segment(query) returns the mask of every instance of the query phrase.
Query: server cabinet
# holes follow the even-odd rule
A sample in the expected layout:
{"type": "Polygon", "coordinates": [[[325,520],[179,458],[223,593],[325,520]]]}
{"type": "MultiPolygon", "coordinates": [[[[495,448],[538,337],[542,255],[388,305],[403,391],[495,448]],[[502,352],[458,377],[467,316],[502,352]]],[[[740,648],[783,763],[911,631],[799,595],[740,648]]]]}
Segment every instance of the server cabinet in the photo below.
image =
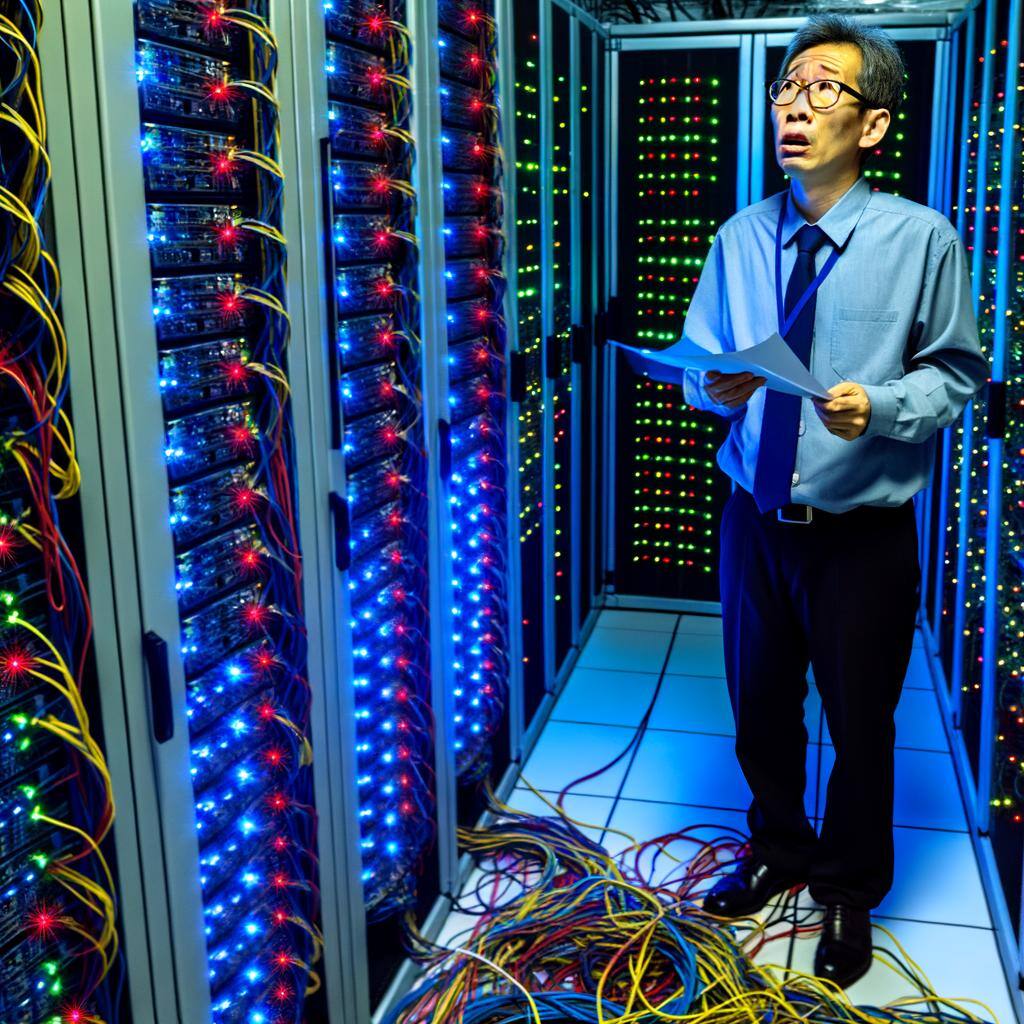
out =
{"type": "Polygon", "coordinates": [[[409,979],[402,943],[403,918],[424,929],[452,881],[456,857],[446,752],[450,744],[442,637],[437,625],[450,601],[445,598],[438,508],[441,503],[438,440],[439,403],[423,328],[437,308],[423,277],[420,174],[414,99],[425,92],[414,39],[421,8],[406,3],[368,3],[311,5],[298,16],[293,65],[300,111],[294,129],[302,173],[297,229],[306,259],[303,286],[311,376],[310,410],[313,423],[313,484],[308,501],[315,509],[323,550],[320,611],[325,639],[329,638],[328,683],[339,717],[331,721],[336,805],[335,842],[342,851],[338,891],[348,895],[348,911],[338,902],[352,976],[351,1014],[364,1021],[409,979]]]}
{"type": "Polygon", "coordinates": [[[512,362],[512,395],[517,404],[518,430],[519,578],[520,584],[524,720],[528,746],[544,702],[567,676],[586,626],[599,576],[595,567],[597,466],[599,461],[598,364],[595,326],[604,218],[596,203],[598,125],[593,98],[600,91],[605,31],[572,4],[541,0],[512,6],[515,79],[516,338],[512,362]]]}
{"type": "MultiPolygon", "coordinates": [[[[706,254],[719,224],[746,200],[748,178],[738,171],[739,153],[748,132],[749,103],[741,101],[741,51],[739,37],[707,36],[664,39],[654,49],[647,39],[630,39],[614,60],[618,91],[616,133],[609,144],[617,165],[615,185],[617,258],[616,299],[621,313],[615,326],[622,341],[659,348],[677,339],[706,254]]],[[[622,358],[614,368],[615,417],[614,562],[611,567],[615,593],[712,601],[717,599],[717,513],[730,489],[714,458],[725,434],[720,417],[685,406],[681,387],[634,374],[622,358]]]]}
{"type": "Polygon", "coordinates": [[[328,4],[299,31],[294,69],[312,115],[295,127],[308,165],[318,149],[323,172],[303,175],[302,228],[304,251],[311,253],[305,291],[322,383],[310,404],[322,424],[315,500],[333,505],[332,517],[320,516],[326,543],[339,557],[326,568],[322,612],[334,631],[341,716],[355,723],[340,739],[341,779],[357,846],[339,834],[349,859],[347,889],[356,893],[347,931],[353,948],[356,1019],[385,1013],[415,974],[405,958],[405,926],[431,936],[458,885],[456,826],[476,824],[484,805],[486,781],[505,793],[518,734],[519,680],[510,524],[515,516],[509,458],[514,433],[508,392],[505,162],[500,78],[505,41],[500,14],[488,2],[447,2],[328,4]],[[323,180],[322,196],[308,182],[323,180]]]}
{"type": "Polygon", "coordinates": [[[135,4],[62,4],[63,37],[89,43],[66,49],[71,125],[66,156],[80,201],[59,215],[82,240],[85,302],[68,333],[90,341],[78,358],[99,399],[95,458],[103,477],[106,526],[92,522],[92,536],[108,531],[113,608],[104,643],[117,645],[123,677],[128,778],[115,778],[115,787],[148,795],[135,803],[141,879],[133,942],[126,951],[131,975],[156,965],[151,993],[133,992],[140,1019],[210,1021],[319,1018],[346,1012],[330,824],[330,779],[311,709],[326,706],[316,607],[317,532],[297,495],[309,463],[304,348],[288,343],[304,329],[287,247],[283,206],[295,180],[294,153],[281,143],[280,111],[293,108],[289,81],[277,75],[282,53],[289,53],[290,6],[255,2],[228,9],[164,0],[140,0],[135,4]]]}
{"type": "MultiPolygon", "coordinates": [[[[88,434],[91,417],[89,402],[69,403],[68,337],[63,327],[62,272],[75,276],[74,237],[54,232],[51,155],[65,117],[62,90],[43,91],[39,63],[50,66],[54,55],[39,42],[44,17],[39,3],[0,3],[0,99],[4,111],[0,135],[0,443],[0,1019],[11,1024],[78,1019],[130,1020],[121,946],[123,938],[118,882],[133,890],[131,856],[115,857],[113,834],[116,801],[109,770],[119,765],[117,714],[108,717],[106,735],[115,737],[113,758],[108,761],[100,702],[112,695],[93,647],[93,625],[104,613],[102,573],[88,574],[82,537],[80,496],[84,473],[95,484],[89,459],[79,460],[75,433],[88,434]]],[[[131,804],[121,807],[124,828],[132,825],[131,804]]]]}
{"type": "MultiPolygon", "coordinates": [[[[930,640],[948,689],[943,702],[954,730],[954,749],[970,800],[968,810],[1001,949],[1010,978],[1021,977],[1021,892],[1024,852],[1021,770],[1022,744],[1020,539],[1020,425],[1024,284],[1020,196],[1024,187],[1024,155],[1020,119],[1024,71],[1021,52],[1022,8],[1019,0],[997,0],[976,5],[959,24],[954,40],[963,46],[965,70],[959,115],[965,132],[957,167],[956,222],[971,256],[973,292],[982,345],[992,364],[991,381],[969,406],[961,427],[949,431],[950,460],[945,487],[943,542],[929,568],[935,578],[930,640]]],[[[951,75],[958,64],[955,45],[950,55],[951,75]]]]}
{"type": "MultiPolygon", "coordinates": [[[[956,510],[958,521],[957,569],[953,591],[953,625],[949,656],[956,721],[966,747],[972,778],[978,780],[991,745],[984,739],[991,722],[991,715],[986,716],[982,691],[986,562],[986,523],[990,508],[985,413],[988,395],[983,391],[969,404],[963,416],[956,510]]],[[[970,254],[974,301],[983,352],[991,359],[995,321],[995,290],[998,261],[998,225],[989,196],[998,189],[1002,134],[992,130],[996,94],[1001,92],[1006,73],[1006,46],[999,46],[1000,26],[998,4],[987,4],[975,38],[975,113],[971,132],[975,145],[969,160],[965,204],[968,216],[965,243],[970,254]]]]}

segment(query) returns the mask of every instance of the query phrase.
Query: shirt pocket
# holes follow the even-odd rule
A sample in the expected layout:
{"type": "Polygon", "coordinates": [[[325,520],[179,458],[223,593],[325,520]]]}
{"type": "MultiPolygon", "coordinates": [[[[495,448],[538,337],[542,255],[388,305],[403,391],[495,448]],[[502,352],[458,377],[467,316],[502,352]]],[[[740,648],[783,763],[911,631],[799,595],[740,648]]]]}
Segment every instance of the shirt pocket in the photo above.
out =
{"type": "Polygon", "coordinates": [[[898,310],[890,309],[846,307],[837,306],[833,320],[830,344],[830,363],[833,370],[841,379],[863,384],[878,384],[902,375],[902,347],[897,336],[898,310]]]}

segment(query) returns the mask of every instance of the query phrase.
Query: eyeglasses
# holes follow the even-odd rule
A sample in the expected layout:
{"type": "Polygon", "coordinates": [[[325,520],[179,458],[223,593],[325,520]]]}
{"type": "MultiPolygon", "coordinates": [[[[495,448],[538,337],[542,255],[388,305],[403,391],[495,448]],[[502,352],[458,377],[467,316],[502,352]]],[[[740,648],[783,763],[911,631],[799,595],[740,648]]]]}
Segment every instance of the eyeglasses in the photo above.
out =
{"type": "Polygon", "coordinates": [[[818,110],[828,109],[835,105],[843,92],[847,92],[869,107],[875,107],[866,97],[851,87],[842,82],[834,80],[816,80],[805,84],[789,79],[779,79],[769,84],[768,91],[771,102],[777,106],[789,105],[794,102],[800,90],[806,90],[812,108],[818,110]]]}

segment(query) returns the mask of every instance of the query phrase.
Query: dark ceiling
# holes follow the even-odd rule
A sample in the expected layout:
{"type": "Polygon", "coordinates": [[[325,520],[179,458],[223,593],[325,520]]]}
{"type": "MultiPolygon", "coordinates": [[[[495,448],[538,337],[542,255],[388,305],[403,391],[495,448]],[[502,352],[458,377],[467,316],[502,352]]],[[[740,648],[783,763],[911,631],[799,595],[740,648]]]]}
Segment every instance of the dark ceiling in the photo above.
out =
{"type": "Polygon", "coordinates": [[[887,12],[914,13],[956,12],[967,6],[969,0],[812,0],[808,3],[795,3],[784,0],[644,0],[587,0],[583,5],[602,21],[638,23],[665,20],[698,20],[792,16],[802,16],[825,11],[855,14],[882,14],[887,12]]]}

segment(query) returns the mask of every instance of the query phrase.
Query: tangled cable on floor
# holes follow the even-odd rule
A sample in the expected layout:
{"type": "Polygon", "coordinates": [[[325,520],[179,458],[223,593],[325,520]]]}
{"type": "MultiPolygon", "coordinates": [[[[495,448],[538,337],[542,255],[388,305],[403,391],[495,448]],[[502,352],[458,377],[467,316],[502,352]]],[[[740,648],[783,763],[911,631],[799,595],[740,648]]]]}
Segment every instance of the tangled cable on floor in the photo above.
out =
{"type": "Polygon", "coordinates": [[[536,790],[532,791],[553,809],[550,816],[534,816],[508,807],[487,790],[495,822],[487,827],[459,830],[460,842],[486,870],[476,895],[491,887],[473,931],[452,950],[431,942],[406,918],[409,954],[426,969],[423,979],[388,1015],[384,1024],[652,1024],[677,1020],[693,1024],[779,1024],[798,1021],[819,1024],[948,1024],[995,1020],[990,1008],[975,1000],[941,998],[892,934],[875,924],[892,945],[876,948],[875,954],[920,994],[877,1007],[855,1006],[833,982],[753,961],[767,943],[790,934],[794,924],[775,918],[726,922],[701,910],[698,896],[710,877],[731,866],[743,848],[743,837],[726,833],[706,843],[691,829],[636,843],[614,858],[580,829],[601,827],[573,820],[536,790]],[[667,857],[678,865],[655,885],[645,880],[641,865],[667,857]],[[694,844],[694,856],[682,860],[668,849],[679,842],[694,844]]]}

